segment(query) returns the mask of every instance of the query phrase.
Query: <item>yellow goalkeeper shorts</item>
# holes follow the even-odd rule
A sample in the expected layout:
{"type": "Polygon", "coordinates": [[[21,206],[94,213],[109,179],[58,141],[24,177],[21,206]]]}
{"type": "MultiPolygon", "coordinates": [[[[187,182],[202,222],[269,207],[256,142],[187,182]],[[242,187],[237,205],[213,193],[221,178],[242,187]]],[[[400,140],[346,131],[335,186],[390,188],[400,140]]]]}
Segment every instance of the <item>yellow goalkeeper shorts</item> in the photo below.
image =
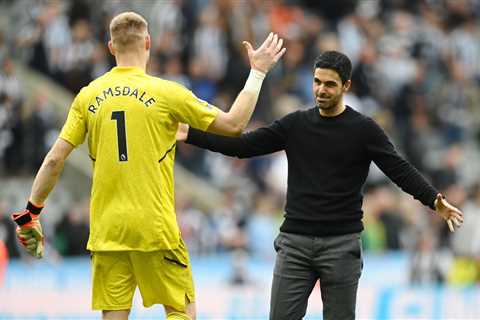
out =
{"type": "Polygon", "coordinates": [[[194,287],[191,268],[188,253],[183,240],[181,240],[178,248],[174,250],[163,250],[151,252],[129,251],[101,252],[92,252],[92,279],[93,283],[92,296],[92,309],[97,310],[122,310],[131,309],[134,292],[138,286],[145,307],[149,307],[156,303],[172,307],[179,311],[185,311],[186,302],[194,302],[194,287]]]}

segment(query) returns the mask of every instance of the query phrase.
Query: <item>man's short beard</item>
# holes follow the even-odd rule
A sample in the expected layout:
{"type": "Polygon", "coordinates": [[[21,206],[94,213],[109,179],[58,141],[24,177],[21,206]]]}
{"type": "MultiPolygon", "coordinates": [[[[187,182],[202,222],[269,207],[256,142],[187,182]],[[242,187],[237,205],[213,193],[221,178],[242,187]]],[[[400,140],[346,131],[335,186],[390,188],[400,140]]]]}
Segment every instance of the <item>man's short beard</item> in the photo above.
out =
{"type": "Polygon", "coordinates": [[[337,106],[341,96],[335,96],[337,97],[333,97],[326,105],[324,104],[322,104],[316,103],[316,105],[319,109],[328,110],[335,108],[337,106]]]}
{"type": "Polygon", "coordinates": [[[328,110],[334,108],[336,104],[334,103],[322,104],[318,104],[317,102],[317,107],[321,108],[319,109],[328,110]]]}

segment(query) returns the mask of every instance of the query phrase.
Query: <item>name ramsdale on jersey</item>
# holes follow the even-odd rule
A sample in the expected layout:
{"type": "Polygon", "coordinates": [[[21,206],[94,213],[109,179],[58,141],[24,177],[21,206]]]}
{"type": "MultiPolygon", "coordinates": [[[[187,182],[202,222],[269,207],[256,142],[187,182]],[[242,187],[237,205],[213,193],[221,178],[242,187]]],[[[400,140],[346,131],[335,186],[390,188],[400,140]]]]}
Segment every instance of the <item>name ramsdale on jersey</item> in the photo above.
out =
{"type": "Polygon", "coordinates": [[[132,90],[129,86],[116,86],[113,88],[109,87],[109,88],[103,90],[102,94],[96,96],[95,99],[96,103],[88,105],[88,111],[89,111],[95,114],[100,107],[101,103],[108,99],[109,97],[120,96],[130,96],[134,97],[145,105],[145,107],[148,107],[154,103],[155,103],[155,99],[149,95],[146,91],[139,90],[137,87],[132,90]]]}

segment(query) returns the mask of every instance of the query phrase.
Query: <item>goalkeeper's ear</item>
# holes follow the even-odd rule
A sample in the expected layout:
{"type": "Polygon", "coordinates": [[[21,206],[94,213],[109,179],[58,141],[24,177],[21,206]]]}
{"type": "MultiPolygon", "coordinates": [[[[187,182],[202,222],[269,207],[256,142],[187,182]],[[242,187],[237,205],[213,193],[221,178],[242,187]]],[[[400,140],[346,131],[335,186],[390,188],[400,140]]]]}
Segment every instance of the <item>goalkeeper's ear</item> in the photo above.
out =
{"type": "Polygon", "coordinates": [[[112,40],[109,40],[108,43],[109,52],[114,56],[115,56],[115,49],[114,49],[112,40]]]}
{"type": "Polygon", "coordinates": [[[149,34],[148,33],[145,37],[145,48],[147,51],[150,50],[151,46],[151,38],[149,34]]]}

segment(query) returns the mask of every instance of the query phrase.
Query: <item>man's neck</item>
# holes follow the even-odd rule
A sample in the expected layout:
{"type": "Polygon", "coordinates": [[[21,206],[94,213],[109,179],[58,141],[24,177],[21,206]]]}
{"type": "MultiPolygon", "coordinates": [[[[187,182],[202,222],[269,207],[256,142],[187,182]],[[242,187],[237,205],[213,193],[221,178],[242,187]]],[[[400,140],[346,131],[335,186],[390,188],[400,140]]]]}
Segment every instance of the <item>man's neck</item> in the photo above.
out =
{"type": "Polygon", "coordinates": [[[116,63],[118,67],[136,67],[141,69],[144,71],[146,71],[147,60],[143,57],[137,54],[124,54],[120,55],[116,55],[116,63]]]}
{"type": "Polygon", "coordinates": [[[340,115],[344,110],[345,112],[346,107],[342,102],[335,107],[336,108],[326,109],[327,110],[319,108],[320,115],[324,117],[334,117],[340,115]]]}

